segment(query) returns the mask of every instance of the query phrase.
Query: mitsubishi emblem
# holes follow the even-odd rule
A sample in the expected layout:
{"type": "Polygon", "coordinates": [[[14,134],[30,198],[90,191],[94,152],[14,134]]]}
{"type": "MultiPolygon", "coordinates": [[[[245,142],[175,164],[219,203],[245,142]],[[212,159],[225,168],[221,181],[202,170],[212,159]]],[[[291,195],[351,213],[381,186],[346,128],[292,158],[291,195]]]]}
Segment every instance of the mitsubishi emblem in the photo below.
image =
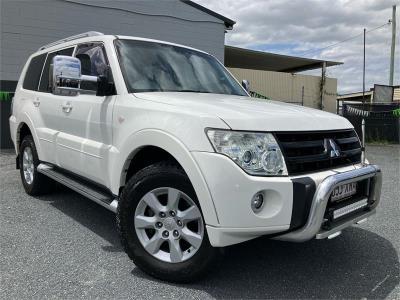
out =
{"type": "Polygon", "coordinates": [[[341,155],[339,146],[336,143],[333,139],[329,139],[328,138],[324,139],[324,144],[325,152],[328,153],[331,158],[340,157],[341,155]]]}

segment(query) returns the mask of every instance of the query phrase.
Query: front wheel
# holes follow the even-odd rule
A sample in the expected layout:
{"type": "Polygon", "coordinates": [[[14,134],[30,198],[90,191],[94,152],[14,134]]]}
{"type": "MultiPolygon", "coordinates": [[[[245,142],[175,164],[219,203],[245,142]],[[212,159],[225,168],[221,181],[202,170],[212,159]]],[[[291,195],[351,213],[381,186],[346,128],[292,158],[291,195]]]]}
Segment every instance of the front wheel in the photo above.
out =
{"type": "Polygon", "coordinates": [[[129,256],[139,268],[153,276],[167,281],[180,282],[188,282],[199,278],[212,266],[217,256],[217,250],[210,245],[200,207],[191,183],[181,168],[169,163],[160,163],[148,167],[140,171],[129,180],[121,196],[117,214],[118,226],[123,246],[129,256]]]}

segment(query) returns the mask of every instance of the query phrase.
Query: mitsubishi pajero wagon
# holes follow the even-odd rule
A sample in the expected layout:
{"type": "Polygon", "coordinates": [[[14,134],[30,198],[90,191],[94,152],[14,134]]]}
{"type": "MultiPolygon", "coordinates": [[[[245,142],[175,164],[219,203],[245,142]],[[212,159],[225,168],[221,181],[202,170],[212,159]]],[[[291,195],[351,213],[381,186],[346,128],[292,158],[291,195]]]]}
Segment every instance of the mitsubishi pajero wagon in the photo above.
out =
{"type": "Polygon", "coordinates": [[[88,32],[43,46],[29,58],[19,80],[13,102],[10,126],[23,186],[30,196],[47,193],[55,180],[116,213],[116,220],[123,247],[135,264],[149,274],[167,281],[185,282],[197,279],[213,267],[222,247],[243,242],[261,236],[294,242],[337,237],[344,228],[365,220],[374,213],[380,198],[381,184],[381,170],[365,159],[362,145],[353,127],[346,119],[330,113],[286,103],[250,98],[245,80],[241,85],[215,57],[202,51],[180,45],[148,39],[88,32]]]}

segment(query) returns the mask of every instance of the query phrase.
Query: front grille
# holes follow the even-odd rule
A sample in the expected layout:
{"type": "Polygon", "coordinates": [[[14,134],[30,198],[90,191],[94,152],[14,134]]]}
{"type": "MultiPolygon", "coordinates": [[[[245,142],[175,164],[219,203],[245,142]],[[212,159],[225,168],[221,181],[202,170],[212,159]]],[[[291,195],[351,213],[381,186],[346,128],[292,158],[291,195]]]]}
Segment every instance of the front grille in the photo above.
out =
{"type": "Polygon", "coordinates": [[[294,175],[325,170],[329,169],[353,164],[361,162],[361,147],[360,142],[354,130],[352,130],[308,132],[286,132],[276,133],[275,135],[284,155],[289,175],[294,175]]]}

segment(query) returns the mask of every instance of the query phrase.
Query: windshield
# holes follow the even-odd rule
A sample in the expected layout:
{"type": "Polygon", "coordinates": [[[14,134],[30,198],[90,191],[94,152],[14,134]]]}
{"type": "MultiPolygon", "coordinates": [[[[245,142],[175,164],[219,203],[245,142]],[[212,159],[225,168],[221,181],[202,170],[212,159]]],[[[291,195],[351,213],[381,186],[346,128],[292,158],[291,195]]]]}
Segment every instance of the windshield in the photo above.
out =
{"type": "Polygon", "coordinates": [[[115,44],[121,68],[129,93],[150,92],[191,92],[225,94],[248,96],[241,87],[219,62],[212,56],[201,52],[181,47],[153,42],[134,40],[116,40],[115,44]]]}

